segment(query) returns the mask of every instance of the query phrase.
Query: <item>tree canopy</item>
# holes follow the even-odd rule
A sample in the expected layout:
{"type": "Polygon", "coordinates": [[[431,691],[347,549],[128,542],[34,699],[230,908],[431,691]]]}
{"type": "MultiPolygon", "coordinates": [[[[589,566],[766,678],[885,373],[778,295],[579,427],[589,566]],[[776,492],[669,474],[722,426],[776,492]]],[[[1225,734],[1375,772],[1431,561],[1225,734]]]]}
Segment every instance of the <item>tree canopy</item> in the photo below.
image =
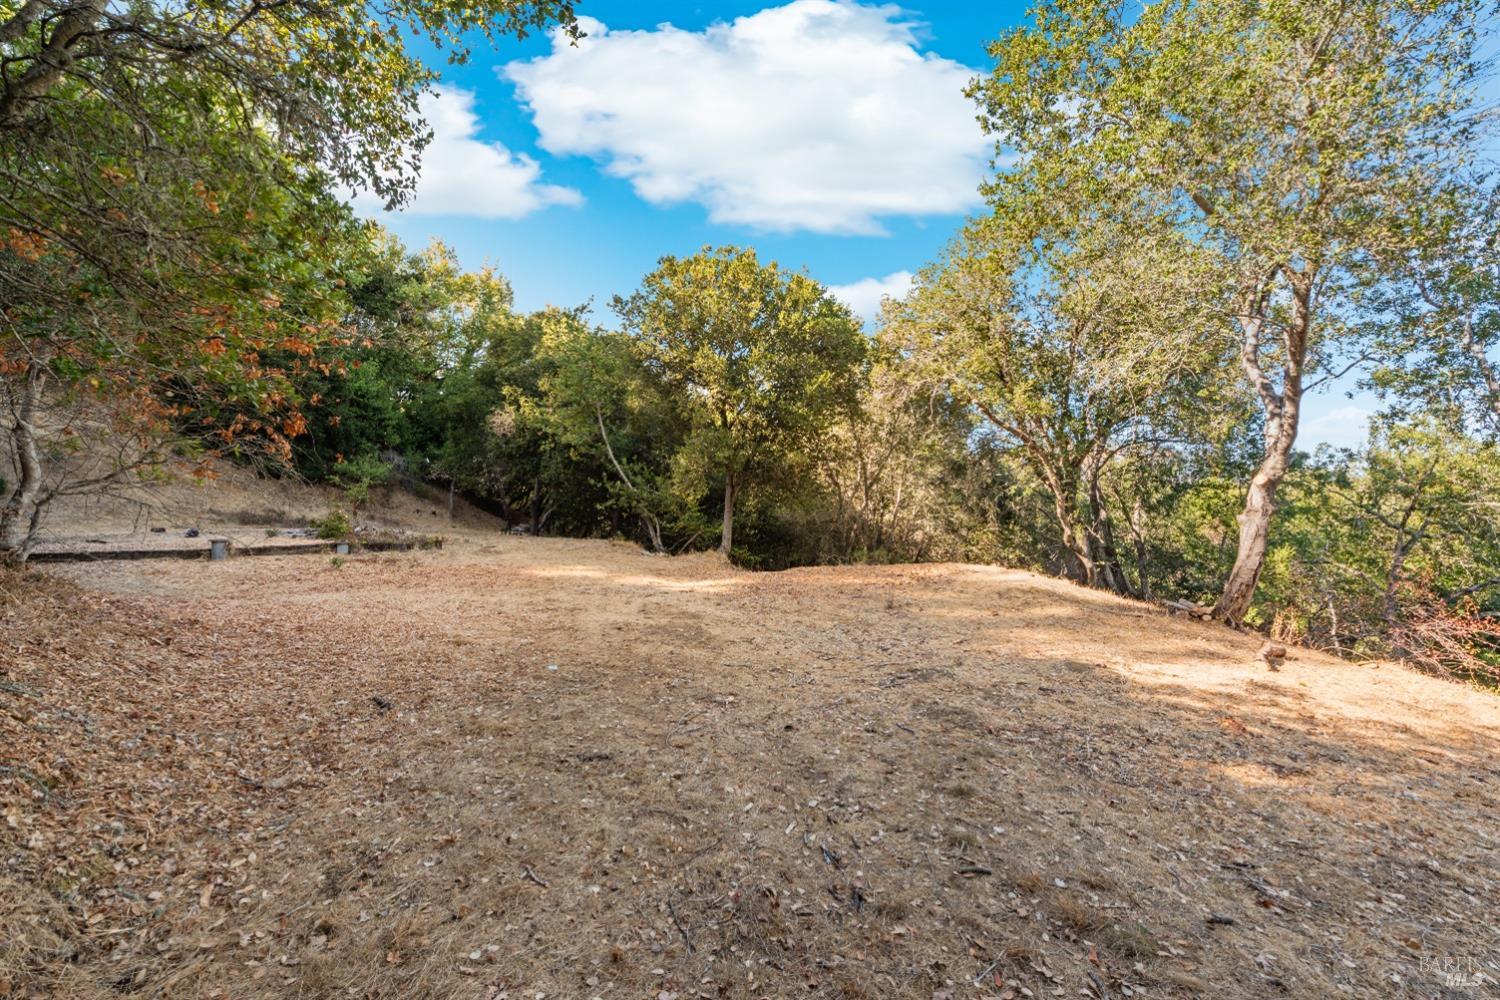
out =
{"type": "Polygon", "coordinates": [[[0,555],[23,556],[49,497],[116,484],[164,462],[162,444],[183,421],[222,447],[261,446],[282,457],[306,424],[292,380],[321,345],[341,345],[339,273],[359,230],[333,186],[369,187],[395,205],[409,191],[426,133],[415,103],[435,74],[409,51],[409,39],[419,35],[463,58],[465,30],[520,31],[573,16],[568,2],[403,3],[375,12],[358,3],[132,3],[23,1],[0,3],[0,302],[1,400],[11,415],[15,484],[0,511],[0,555]],[[89,447],[90,455],[112,454],[102,465],[48,462],[49,436],[77,442],[90,437],[133,442],[129,449],[89,447]],[[37,416],[43,395],[51,401],[47,416],[37,416]]]}
{"type": "Polygon", "coordinates": [[[1262,410],[1262,459],[1248,485],[1236,560],[1218,603],[1219,614],[1236,621],[1248,612],[1265,554],[1277,489],[1289,469],[1305,391],[1340,361],[1360,295],[1375,274],[1406,255],[1448,240],[1452,181],[1474,154],[1473,89],[1483,67],[1476,44],[1486,5],[1475,0],[1371,0],[1334,4],[1281,0],[1251,5],[1232,0],[1169,0],[1135,9],[1120,3],[1052,0],[1034,9],[1033,23],[1005,34],[991,49],[996,69],[973,87],[987,126],[1021,161],[987,188],[999,217],[1045,217],[1067,232],[1081,206],[1125,218],[1142,211],[1167,220],[1217,258],[1230,288],[1225,311],[1234,321],[1243,373],[1262,410]]]}
{"type": "Polygon", "coordinates": [[[735,496],[748,482],[831,424],[839,409],[854,403],[864,348],[861,333],[847,306],[830,297],[822,286],[804,275],[784,273],[776,264],[761,265],[753,251],[722,247],[685,258],[664,257],[635,293],[614,302],[626,329],[641,341],[646,366],[685,395],[691,436],[695,438],[694,460],[702,473],[723,482],[723,512],[720,548],[726,555],[732,551],[735,496]]]}

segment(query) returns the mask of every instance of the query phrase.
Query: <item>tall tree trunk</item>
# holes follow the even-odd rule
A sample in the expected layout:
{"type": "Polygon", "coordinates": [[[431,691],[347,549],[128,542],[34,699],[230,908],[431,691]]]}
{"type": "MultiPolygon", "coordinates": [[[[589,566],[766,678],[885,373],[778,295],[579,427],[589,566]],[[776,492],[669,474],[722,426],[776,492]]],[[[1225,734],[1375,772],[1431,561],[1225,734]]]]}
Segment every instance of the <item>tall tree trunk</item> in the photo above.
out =
{"type": "Polygon", "coordinates": [[[732,474],[726,474],[725,481],[724,500],[720,552],[728,557],[732,551],[733,531],[733,517],[736,485],[732,474]]]}
{"type": "Polygon", "coordinates": [[[1240,622],[1249,610],[1263,565],[1268,543],[1270,522],[1275,509],[1275,493],[1285,474],[1288,454],[1277,451],[1266,455],[1250,484],[1244,507],[1237,519],[1240,525],[1236,558],[1215,610],[1217,616],[1232,622],[1240,622]]]}
{"type": "Polygon", "coordinates": [[[1460,343],[1465,353],[1476,367],[1485,387],[1484,397],[1487,408],[1493,418],[1500,419],[1500,372],[1490,360],[1487,349],[1475,336],[1473,314],[1464,315],[1461,321],[1460,343]]]}
{"type": "Polygon", "coordinates": [[[1046,465],[1040,469],[1054,500],[1054,513],[1065,552],[1065,573],[1071,580],[1092,587],[1097,581],[1097,569],[1093,559],[1087,531],[1077,510],[1077,486],[1046,465]]]}
{"type": "Polygon", "coordinates": [[[43,484],[43,469],[34,417],[44,383],[44,368],[35,362],[28,366],[10,402],[14,410],[10,434],[15,470],[18,477],[11,494],[0,511],[0,562],[23,564],[30,553],[40,516],[38,500],[43,484]]]}
{"type": "Polygon", "coordinates": [[[597,423],[607,455],[622,483],[641,500],[642,506],[640,516],[655,553],[662,553],[666,552],[661,536],[660,523],[656,516],[645,507],[645,499],[637,489],[625,470],[616,457],[602,415],[602,409],[596,405],[595,410],[597,423]]]}
{"type": "Polygon", "coordinates": [[[1102,470],[1101,463],[1090,461],[1088,469],[1088,489],[1091,523],[1089,531],[1096,569],[1096,582],[1110,590],[1123,595],[1130,593],[1116,545],[1111,517],[1103,496],[1099,480],[1102,470]]]}
{"type": "Polygon", "coordinates": [[[1249,485],[1244,508],[1238,516],[1239,532],[1236,558],[1213,614],[1234,624],[1242,621],[1250,608],[1266,554],[1277,489],[1285,477],[1298,430],[1303,370],[1312,313],[1311,272],[1287,274],[1292,289],[1292,314],[1284,331],[1282,385],[1278,391],[1260,365],[1260,348],[1274,271],[1253,293],[1240,320],[1242,331],[1241,361],[1247,376],[1259,394],[1265,417],[1262,459],[1249,485]]]}
{"type": "Polygon", "coordinates": [[[1148,601],[1153,600],[1149,571],[1149,553],[1146,535],[1146,513],[1143,501],[1136,497],[1129,520],[1133,545],[1137,576],[1137,597],[1148,601]]]}
{"type": "Polygon", "coordinates": [[[1399,601],[1400,586],[1405,577],[1405,564],[1417,540],[1399,536],[1388,568],[1382,601],[1382,617],[1388,629],[1394,630],[1399,627],[1400,610],[1399,601]]]}
{"type": "Polygon", "coordinates": [[[1059,524],[1065,549],[1065,571],[1067,576],[1075,582],[1090,587],[1096,585],[1098,578],[1098,567],[1093,558],[1087,535],[1087,529],[1079,522],[1071,518],[1065,509],[1059,508],[1058,512],[1059,524]]]}

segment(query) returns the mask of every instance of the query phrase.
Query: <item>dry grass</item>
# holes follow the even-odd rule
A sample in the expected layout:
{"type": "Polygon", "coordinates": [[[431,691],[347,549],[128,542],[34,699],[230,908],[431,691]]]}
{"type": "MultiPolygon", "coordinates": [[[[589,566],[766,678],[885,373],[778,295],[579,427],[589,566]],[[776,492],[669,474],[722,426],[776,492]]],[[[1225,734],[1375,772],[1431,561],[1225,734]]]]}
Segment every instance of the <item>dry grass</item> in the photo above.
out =
{"type": "Polygon", "coordinates": [[[444,552],[354,557],[337,570],[322,560],[268,557],[221,563],[108,563],[0,582],[0,992],[78,997],[920,997],[948,996],[1485,997],[1500,976],[1497,699],[1391,667],[1352,666],[1303,653],[1274,675],[1255,664],[1253,639],[1024,573],[965,566],[854,568],[746,575],[707,557],[660,560],[621,545],[460,535],[444,552]]]}
{"type": "MultiPolygon", "coordinates": [[[[221,460],[207,464],[213,478],[200,482],[178,468],[163,482],[139,482],[108,496],[63,496],[47,507],[37,550],[99,552],[114,548],[140,549],[183,546],[185,529],[197,528],[201,537],[227,537],[237,546],[262,546],[284,529],[305,528],[335,509],[349,506],[344,492],[332,486],[309,485],[292,479],[266,479],[245,468],[221,460]]],[[[415,489],[391,486],[374,488],[368,501],[360,506],[356,520],[365,540],[442,534],[451,531],[498,533],[502,522],[456,497],[450,519],[447,493],[427,485],[415,489]]]]}

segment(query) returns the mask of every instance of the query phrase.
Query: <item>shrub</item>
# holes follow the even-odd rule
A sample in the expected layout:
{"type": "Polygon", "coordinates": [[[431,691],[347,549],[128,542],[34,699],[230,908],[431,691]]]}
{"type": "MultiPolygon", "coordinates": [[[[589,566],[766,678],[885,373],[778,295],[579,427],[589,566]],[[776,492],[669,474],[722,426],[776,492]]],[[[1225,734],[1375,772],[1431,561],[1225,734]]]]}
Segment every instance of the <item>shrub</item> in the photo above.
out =
{"type": "Polygon", "coordinates": [[[334,509],[321,519],[314,520],[311,525],[316,536],[321,539],[335,540],[349,537],[352,533],[353,527],[348,514],[341,509],[334,509]]]}
{"type": "Polygon", "coordinates": [[[332,481],[343,490],[351,509],[356,509],[368,500],[372,487],[388,483],[394,467],[372,455],[363,455],[337,465],[331,477],[332,481]]]}

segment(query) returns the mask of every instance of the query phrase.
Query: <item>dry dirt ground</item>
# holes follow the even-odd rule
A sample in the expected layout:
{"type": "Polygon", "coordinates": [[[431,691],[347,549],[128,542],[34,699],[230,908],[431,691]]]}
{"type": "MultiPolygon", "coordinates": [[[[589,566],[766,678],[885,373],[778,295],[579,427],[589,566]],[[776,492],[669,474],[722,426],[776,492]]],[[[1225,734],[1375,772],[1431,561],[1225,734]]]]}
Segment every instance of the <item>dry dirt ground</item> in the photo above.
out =
{"type": "Polygon", "coordinates": [[[1352,665],[1301,652],[1276,673],[1254,662],[1256,639],[1027,573],[959,565],[742,573],[708,557],[654,558],[625,545],[460,533],[443,552],[330,559],[310,556],[69,566],[0,581],[0,994],[90,997],[620,998],[1491,997],[1500,978],[1500,698],[1388,665],[1352,665]]]}

